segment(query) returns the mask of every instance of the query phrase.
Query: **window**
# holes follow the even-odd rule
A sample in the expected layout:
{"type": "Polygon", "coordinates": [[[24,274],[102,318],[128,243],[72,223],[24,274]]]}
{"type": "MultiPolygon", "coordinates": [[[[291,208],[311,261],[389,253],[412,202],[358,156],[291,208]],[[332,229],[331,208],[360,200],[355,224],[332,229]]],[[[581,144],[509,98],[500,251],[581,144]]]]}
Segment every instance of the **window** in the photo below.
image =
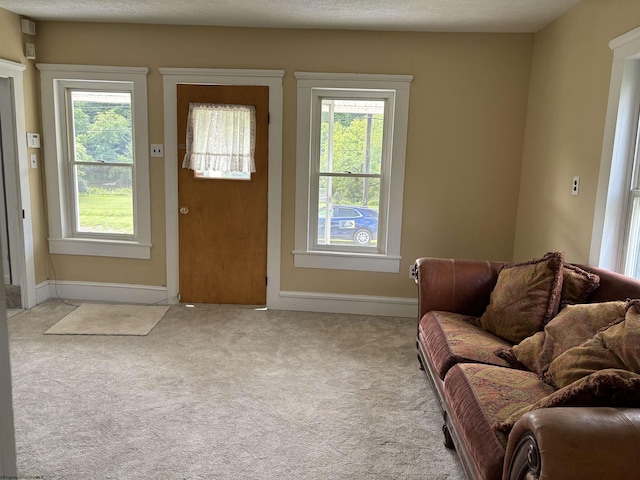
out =
{"type": "Polygon", "coordinates": [[[49,244],[51,253],[126,257],[133,258],[150,258],[150,226],[147,117],[146,68],[94,67],[38,64],[41,73],[49,220],[49,244]]]}
{"type": "Polygon", "coordinates": [[[385,75],[321,74],[297,72],[298,89],[297,177],[295,267],[330,268],[390,272],[398,272],[403,189],[410,76],[385,75]]]}
{"type": "Polygon", "coordinates": [[[65,92],[68,103],[67,107],[68,117],[67,130],[69,161],[71,211],[71,223],[74,236],[94,235],[131,237],[134,233],[132,188],[133,168],[131,93],[126,91],[118,92],[112,91],[67,88],[65,92]]]}
{"type": "Polygon", "coordinates": [[[636,28],[611,41],[609,45],[614,52],[607,115],[606,120],[590,255],[589,263],[635,277],[640,279],[640,130],[639,126],[640,98],[640,28],[636,28]]]}
{"type": "Polygon", "coordinates": [[[187,135],[186,152],[182,166],[193,170],[196,178],[251,180],[251,172],[255,172],[255,145],[256,127],[255,106],[250,105],[208,104],[190,103],[187,125],[187,135]]]}

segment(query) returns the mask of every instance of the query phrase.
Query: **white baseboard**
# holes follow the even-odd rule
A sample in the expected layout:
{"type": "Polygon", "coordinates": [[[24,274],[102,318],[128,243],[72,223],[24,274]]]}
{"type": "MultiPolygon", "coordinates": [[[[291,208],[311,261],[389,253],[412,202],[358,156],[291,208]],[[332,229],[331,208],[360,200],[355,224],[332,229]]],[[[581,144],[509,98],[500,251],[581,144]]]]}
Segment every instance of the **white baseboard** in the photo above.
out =
{"type": "MultiPolygon", "coordinates": [[[[267,307],[272,309],[283,310],[357,314],[416,318],[418,311],[418,299],[377,296],[332,294],[308,292],[281,291],[275,303],[267,307]]],[[[158,286],[71,281],[47,281],[36,285],[36,298],[38,304],[50,298],[60,298],[72,300],[101,301],[147,304],[169,304],[176,303],[176,299],[167,299],[167,288],[158,286]]]]}
{"type": "Polygon", "coordinates": [[[41,303],[51,298],[49,285],[50,281],[46,281],[36,285],[36,305],[41,303]]]}
{"type": "Polygon", "coordinates": [[[50,298],[60,298],[74,300],[99,301],[145,304],[161,304],[174,303],[176,300],[167,299],[167,288],[163,286],[155,286],[89,282],[67,281],[47,281],[36,286],[36,293],[37,303],[41,303],[50,298]]]}
{"type": "Polygon", "coordinates": [[[318,293],[287,291],[280,291],[278,305],[273,305],[269,308],[284,310],[311,311],[318,312],[341,313],[387,316],[417,318],[418,310],[418,304],[417,299],[360,295],[350,295],[318,293]]]}

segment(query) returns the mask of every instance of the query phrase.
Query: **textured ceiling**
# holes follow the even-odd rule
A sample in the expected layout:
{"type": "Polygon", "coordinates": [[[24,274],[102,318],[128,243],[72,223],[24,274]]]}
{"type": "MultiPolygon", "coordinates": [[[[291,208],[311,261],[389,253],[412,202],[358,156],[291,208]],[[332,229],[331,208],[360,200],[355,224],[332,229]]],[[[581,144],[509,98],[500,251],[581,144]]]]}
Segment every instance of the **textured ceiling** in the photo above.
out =
{"type": "Polygon", "coordinates": [[[536,32],[577,4],[581,0],[0,0],[0,7],[35,20],[55,20],[225,26],[280,28],[364,29],[371,30],[475,32],[536,32]]]}

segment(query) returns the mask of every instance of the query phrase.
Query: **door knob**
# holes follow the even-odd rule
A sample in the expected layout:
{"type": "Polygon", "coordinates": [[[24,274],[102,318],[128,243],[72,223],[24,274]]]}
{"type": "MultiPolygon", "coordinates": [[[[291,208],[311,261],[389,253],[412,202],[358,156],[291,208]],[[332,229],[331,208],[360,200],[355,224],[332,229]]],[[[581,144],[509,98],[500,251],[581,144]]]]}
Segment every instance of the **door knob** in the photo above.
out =
{"type": "Polygon", "coordinates": [[[189,213],[189,208],[186,206],[184,206],[179,209],[180,214],[187,215],[185,214],[189,213]]]}

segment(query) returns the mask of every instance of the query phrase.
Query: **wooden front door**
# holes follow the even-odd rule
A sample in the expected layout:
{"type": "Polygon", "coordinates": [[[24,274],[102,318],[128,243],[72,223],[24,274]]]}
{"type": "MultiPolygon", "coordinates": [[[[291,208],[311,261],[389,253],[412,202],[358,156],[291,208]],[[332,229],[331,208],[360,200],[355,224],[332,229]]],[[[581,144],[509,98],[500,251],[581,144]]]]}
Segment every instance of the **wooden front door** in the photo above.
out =
{"type": "Polygon", "coordinates": [[[179,289],[181,302],[257,305],[266,305],[268,156],[268,86],[190,85],[177,85],[178,159],[179,245],[179,289]],[[194,171],[182,167],[185,151],[187,121],[190,103],[253,105],[256,110],[255,171],[248,180],[198,178],[194,171]]]}

